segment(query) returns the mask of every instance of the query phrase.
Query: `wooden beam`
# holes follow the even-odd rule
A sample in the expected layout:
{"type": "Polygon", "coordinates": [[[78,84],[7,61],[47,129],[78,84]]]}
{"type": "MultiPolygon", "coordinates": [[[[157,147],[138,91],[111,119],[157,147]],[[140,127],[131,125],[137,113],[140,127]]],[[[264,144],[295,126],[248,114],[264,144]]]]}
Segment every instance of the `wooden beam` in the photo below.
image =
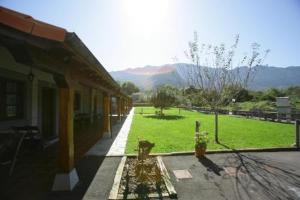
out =
{"type": "Polygon", "coordinates": [[[101,91],[105,92],[109,92],[110,90],[107,86],[106,88],[102,81],[92,80],[92,79],[88,77],[88,75],[86,71],[81,71],[79,68],[73,67],[70,73],[73,80],[76,80],[86,86],[101,90],[101,91]]]}
{"type": "Polygon", "coordinates": [[[162,175],[164,181],[169,194],[170,198],[177,198],[177,193],[175,189],[170,180],[170,177],[166,168],[162,160],[161,156],[158,156],[157,159],[158,165],[161,171],[162,175]]]}

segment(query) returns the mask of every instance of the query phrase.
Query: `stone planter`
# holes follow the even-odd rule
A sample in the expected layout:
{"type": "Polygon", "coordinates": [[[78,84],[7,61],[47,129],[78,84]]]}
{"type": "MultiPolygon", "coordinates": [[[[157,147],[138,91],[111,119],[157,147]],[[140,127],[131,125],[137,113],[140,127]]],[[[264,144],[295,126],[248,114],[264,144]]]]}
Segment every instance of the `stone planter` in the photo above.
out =
{"type": "Polygon", "coordinates": [[[145,167],[143,172],[146,174],[145,178],[142,182],[138,177],[143,178],[144,176],[140,176],[140,172],[136,166],[138,162],[136,157],[128,157],[124,156],[121,161],[115,175],[114,181],[108,200],[135,199],[163,199],[167,198],[170,199],[177,198],[177,193],[174,187],[171,182],[170,177],[161,157],[160,156],[154,157],[149,157],[144,160],[145,167]]]}

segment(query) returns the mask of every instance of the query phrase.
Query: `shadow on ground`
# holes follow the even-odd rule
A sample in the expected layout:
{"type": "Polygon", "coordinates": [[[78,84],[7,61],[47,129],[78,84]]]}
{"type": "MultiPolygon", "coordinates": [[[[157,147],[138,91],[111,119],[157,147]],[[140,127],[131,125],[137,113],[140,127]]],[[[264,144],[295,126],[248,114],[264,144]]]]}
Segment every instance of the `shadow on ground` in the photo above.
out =
{"type": "Polygon", "coordinates": [[[288,165],[284,165],[284,167],[282,163],[276,163],[269,159],[263,159],[257,156],[250,154],[244,154],[236,152],[236,157],[230,161],[236,169],[234,173],[234,177],[236,178],[237,191],[237,195],[241,198],[243,197],[242,193],[246,194],[249,199],[254,198],[253,191],[249,192],[251,188],[259,188],[257,189],[261,194],[261,195],[270,199],[299,199],[300,175],[293,172],[295,170],[290,169],[288,165]]]}
{"type": "Polygon", "coordinates": [[[201,164],[209,171],[211,171],[215,173],[216,175],[221,176],[221,173],[220,172],[224,170],[224,169],[213,162],[213,161],[206,157],[203,157],[198,159],[201,164]]]}
{"type": "Polygon", "coordinates": [[[178,199],[186,199],[197,200],[200,196],[204,199],[260,199],[264,200],[271,199],[300,199],[300,187],[299,152],[294,151],[292,152],[279,152],[239,153],[241,152],[218,154],[208,154],[207,157],[199,160],[192,156],[168,156],[163,158],[167,168],[171,171],[179,169],[187,169],[191,174],[193,178],[179,180],[171,173],[171,179],[178,194],[178,199]]]}
{"type": "Polygon", "coordinates": [[[300,199],[300,175],[295,173],[293,169],[288,164],[274,161],[273,158],[262,158],[254,154],[246,153],[242,153],[237,150],[230,147],[224,144],[220,143],[224,147],[233,151],[233,157],[229,157],[225,160],[224,167],[227,175],[235,177],[236,191],[237,197],[242,199],[246,196],[250,199],[257,197],[253,194],[253,190],[256,190],[262,196],[269,199],[300,199]]]}
{"type": "MultiPolygon", "coordinates": [[[[130,192],[129,194],[126,189],[123,194],[123,198],[121,199],[132,199],[133,196],[137,199],[143,200],[147,200],[151,199],[150,194],[150,190],[146,184],[139,184],[135,191],[135,195],[134,195],[129,196],[130,192]]],[[[156,192],[153,193],[159,194],[158,195],[157,200],[161,200],[164,199],[163,196],[160,186],[161,185],[157,185],[156,188],[156,192]]]]}
{"type": "Polygon", "coordinates": [[[80,181],[73,191],[69,192],[51,192],[51,190],[54,178],[58,170],[57,165],[57,150],[54,146],[42,152],[34,152],[29,156],[24,156],[19,159],[13,174],[12,176],[8,176],[9,165],[0,166],[0,199],[11,200],[41,200],[48,199],[52,200],[63,199],[81,200],[85,192],[92,181],[100,165],[102,164],[104,157],[90,156],[85,156],[75,165],[80,181]]]}
{"type": "Polygon", "coordinates": [[[83,196],[88,188],[94,177],[99,167],[102,163],[105,157],[93,156],[85,156],[84,158],[80,160],[78,164],[76,165],[76,169],[78,173],[79,179],[80,181],[72,191],[68,192],[50,192],[49,197],[48,195],[48,200],[53,200],[62,199],[79,200],[83,198],[83,196]]]}
{"type": "MultiPolygon", "coordinates": [[[[53,192],[51,191],[55,175],[59,172],[58,165],[58,142],[42,150],[31,150],[27,152],[25,148],[21,148],[22,152],[18,157],[12,176],[7,175],[11,164],[0,164],[0,199],[11,200],[43,200],[47,199],[51,200],[70,199],[79,200],[83,197],[99,168],[103,163],[105,157],[101,155],[87,155],[83,156],[90,146],[97,141],[90,132],[86,131],[82,138],[75,134],[75,159],[76,163],[75,165],[80,181],[72,191],[68,192],[53,192]]],[[[112,127],[115,134],[113,139],[110,139],[110,143],[105,146],[104,152],[107,152],[114,141],[116,135],[119,131],[124,121],[112,127]]]]}
{"type": "Polygon", "coordinates": [[[166,115],[162,116],[156,115],[147,115],[149,116],[144,116],[144,118],[148,118],[162,120],[180,120],[185,118],[184,116],[176,115],[166,115]]]}

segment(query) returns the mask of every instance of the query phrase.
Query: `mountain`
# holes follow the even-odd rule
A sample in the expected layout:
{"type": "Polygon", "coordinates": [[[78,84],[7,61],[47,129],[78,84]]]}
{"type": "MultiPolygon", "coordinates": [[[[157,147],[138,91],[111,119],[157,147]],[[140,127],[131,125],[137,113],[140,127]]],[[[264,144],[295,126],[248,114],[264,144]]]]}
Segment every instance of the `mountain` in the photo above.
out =
{"type": "Polygon", "coordinates": [[[285,88],[291,86],[300,86],[300,66],[293,66],[282,68],[284,67],[276,67],[260,66],[257,71],[252,82],[250,82],[249,87],[255,90],[259,90],[266,89],[271,87],[280,88],[285,88]]]}
{"type": "Polygon", "coordinates": [[[137,68],[129,68],[125,70],[120,71],[116,71],[110,72],[110,73],[115,80],[123,82],[126,81],[131,81],[135,83],[140,89],[145,90],[151,89],[163,84],[167,84],[180,87],[184,83],[184,79],[179,74],[177,71],[177,66],[175,65],[164,65],[162,66],[148,66],[137,68]]]}
{"type": "MultiPolygon", "coordinates": [[[[182,72],[185,67],[190,67],[190,64],[179,63],[177,64],[168,64],[160,66],[148,66],[136,68],[129,68],[125,70],[118,71],[114,71],[110,72],[110,73],[114,79],[122,82],[125,81],[132,81],[139,87],[143,90],[151,89],[155,87],[163,84],[167,84],[175,86],[181,86],[185,84],[185,79],[182,72]]],[[[256,73],[253,80],[249,85],[251,89],[256,90],[261,90],[266,89],[271,87],[282,88],[300,85],[300,66],[280,67],[262,66],[256,67],[256,73]]],[[[247,69],[244,67],[240,67],[241,71],[247,69]]]]}

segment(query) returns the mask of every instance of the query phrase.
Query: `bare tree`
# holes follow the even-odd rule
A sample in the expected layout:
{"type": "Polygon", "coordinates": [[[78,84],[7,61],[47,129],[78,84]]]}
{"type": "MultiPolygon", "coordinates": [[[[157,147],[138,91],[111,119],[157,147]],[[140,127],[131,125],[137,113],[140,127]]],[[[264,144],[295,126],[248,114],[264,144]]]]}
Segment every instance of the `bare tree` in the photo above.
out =
{"type": "Polygon", "coordinates": [[[260,51],[260,45],[256,43],[251,44],[251,54],[246,54],[238,61],[236,61],[235,56],[239,41],[239,35],[237,35],[232,46],[228,48],[224,44],[216,45],[216,46],[209,44],[199,44],[197,32],[195,32],[193,41],[189,42],[189,49],[185,53],[187,57],[193,64],[191,65],[182,65],[180,68],[186,79],[189,86],[193,86],[198,89],[205,104],[208,105],[215,114],[215,142],[219,144],[218,133],[218,112],[221,105],[223,105],[225,100],[231,99],[226,93],[226,88],[236,88],[247,89],[249,83],[253,78],[257,69],[263,62],[270,50],[267,50],[263,52],[260,51]]]}

